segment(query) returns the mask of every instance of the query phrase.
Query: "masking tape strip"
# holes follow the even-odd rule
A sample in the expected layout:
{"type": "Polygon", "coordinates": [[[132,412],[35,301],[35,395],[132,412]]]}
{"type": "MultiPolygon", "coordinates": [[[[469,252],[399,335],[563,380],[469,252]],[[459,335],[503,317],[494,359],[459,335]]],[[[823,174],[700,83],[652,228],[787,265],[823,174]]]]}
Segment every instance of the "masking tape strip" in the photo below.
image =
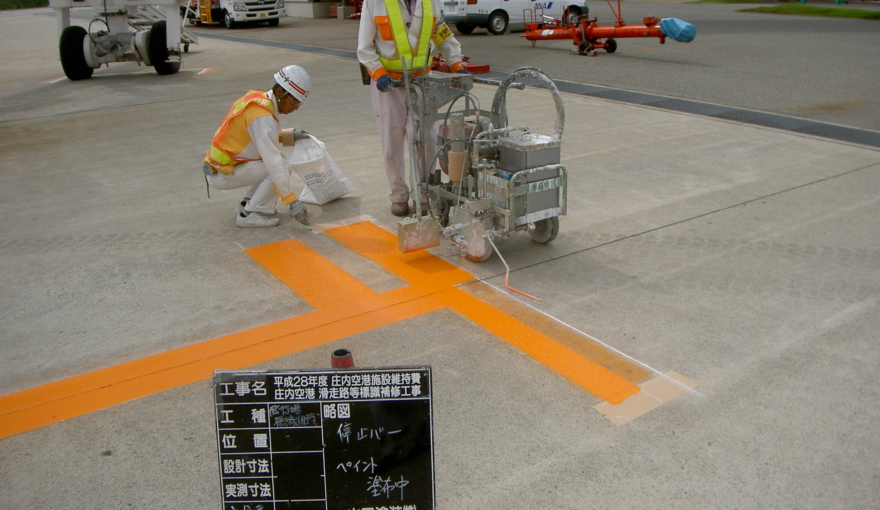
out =
{"type": "Polygon", "coordinates": [[[603,402],[593,407],[607,419],[618,426],[623,425],[672,400],[695,388],[697,384],[686,377],[673,371],[669,371],[664,374],[654,378],[642,385],[639,392],[627,398],[621,403],[614,405],[607,402],[603,402]]]}
{"type": "Polygon", "coordinates": [[[375,218],[369,215],[361,215],[354,217],[345,219],[334,222],[330,222],[312,226],[310,227],[313,232],[318,233],[322,233],[330,229],[360,222],[371,222],[375,223],[375,218]]]}

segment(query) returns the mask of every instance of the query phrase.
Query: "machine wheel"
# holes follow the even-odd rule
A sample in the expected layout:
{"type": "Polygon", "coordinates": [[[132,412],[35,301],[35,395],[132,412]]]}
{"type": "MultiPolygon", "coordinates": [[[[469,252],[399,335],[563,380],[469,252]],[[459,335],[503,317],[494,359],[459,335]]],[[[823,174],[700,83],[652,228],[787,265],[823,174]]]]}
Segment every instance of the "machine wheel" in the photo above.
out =
{"type": "Polygon", "coordinates": [[[578,19],[582,14],[581,9],[576,6],[571,6],[566,9],[563,16],[564,25],[569,26],[574,26],[578,24],[578,19]]]}
{"type": "Polygon", "coordinates": [[[583,41],[578,45],[578,50],[579,54],[583,55],[587,55],[593,48],[592,44],[588,41],[583,41]]]}
{"type": "Polygon", "coordinates": [[[613,53],[615,52],[617,48],[617,44],[615,39],[607,39],[605,42],[606,45],[605,50],[608,53],[613,53]]]}
{"type": "Polygon", "coordinates": [[[93,73],[93,69],[87,64],[84,53],[84,39],[88,34],[85,28],[76,25],[72,25],[65,28],[61,34],[59,44],[59,50],[62,67],[66,76],[72,81],[87,79],[91,77],[93,73]]]}
{"type": "Polygon", "coordinates": [[[270,27],[277,27],[279,24],[280,20],[279,18],[275,18],[268,21],[269,28],[270,27]]]}
{"type": "Polygon", "coordinates": [[[458,32],[465,35],[469,35],[474,31],[475,27],[467,23],[462,22],[458,22],[455,26],[458,32]]]}
{"type": "Polygon", "coordinates": [[[496,12],[491,14],[488,20],[488,25],[487,27],[488,31],[494,35],[500,35],[504,34],[508,27],[508,20],[506,15],[502,12],[496,12]]]}
{"type": "Polygon", "coordinates": [[[228,29],[232,29],[236,28],[236,23],[232,15],[227,12],[224,15],[223,22],[226,28],[228,29]]]}
{"type": "Polygon", "coordinates": [[[168,50],[166,46],[166,23],[163,19],[155,22],[151,28],[148,49],[150,60],[157,74],[162,75],[170,75],[179,72],[180,61],[172,62],[166,62],[168,55],[168,50]]]}
{"type": "Polygon", "coordinates": [[[189,49],[189,43],[185,43],[184,46],[184,53],[188,53],[189,49]]]}
{"type": "Polygon", "coordinates": [[[553,217],[538,221],[534,224],[536,228],[529,233],[533,241],[542,244],[549,243],[555,239],[559,230],[559,221],[558,217],[553,217]]]}

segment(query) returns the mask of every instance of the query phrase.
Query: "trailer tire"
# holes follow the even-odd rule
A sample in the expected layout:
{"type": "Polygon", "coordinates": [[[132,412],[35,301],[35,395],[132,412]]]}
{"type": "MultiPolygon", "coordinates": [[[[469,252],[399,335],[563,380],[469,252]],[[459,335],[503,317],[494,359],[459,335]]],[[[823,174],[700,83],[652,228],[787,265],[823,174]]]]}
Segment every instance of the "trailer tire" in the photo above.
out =
{"type": "Polygon", "coordinates": [[[166,46],[166,20],[155,21],[150,30],[150,37],[148,49],[150,61],[158,75],[169,75],[177,73],[180,67],[180,62],[166,62],[168,55],[168,50],[166,46]]]}
{"type": "Polygon", "coordinates": [[[573,6],[566,8],[566,9],[563,15],[563,19],[564,25],[569,26],[576,26],[580,17],[588,14],[588,9],[585,5],[584,8],[587,12],[582,12],[580,7],[573,6]]]}
{"type": "Polygon", "coordinates": [[[605,51],[608,53],[613,53],[615,52],[617,48],[617,44],[615,39],[611,38],[612,39],[607,39],[605,42],[606,46],[605,47],[605,51]]]}
{"type": "Polygon", "coordinates": [[[234,19],[229,13],[224,11],[223,23],[227,29],[235,29],[237,24],[236,23],[234,19]]]}
{"type": "Polygon", "coordinates": [[[488,31],[494,35],[501,35],[505,33],[508,27],[508,20],[506,14],[500,11],[496,11],[489,16],[487,26],[488,31]]]}
{"type": "Polygon", "coordinates": [[[545,244],[551,242],[557,237],[559,229],[559,221],[558,217],[552,217],[534,223],[535,229],[530,232],[530,235],[533,241],[541,244],[545,244]]]}
{"type": "Polygon", "coordinates": [[[579,44],[578,49],[578,51],[580,55],[588,55],[593,49],[593,44],[588,41],[583,41],[579,44]]]}
{"type": "Polygon", "coordinates": [[[464,35],[469,35],[475,30],[475,26],[468,23],[462,22],[458,22],[455,26],[458,32],[464,35]]]}
{"type": "Polygon", "coordinates": [[[59,51],[62,67],[66,76],[73,81],[87,79],[91,77],[93,73],[93,69],[87,64],[84,52],[84,39],[88,34],[85,28],[76,25],[72,25],[67,27],[62,31],[59,42],[59,51]]]}

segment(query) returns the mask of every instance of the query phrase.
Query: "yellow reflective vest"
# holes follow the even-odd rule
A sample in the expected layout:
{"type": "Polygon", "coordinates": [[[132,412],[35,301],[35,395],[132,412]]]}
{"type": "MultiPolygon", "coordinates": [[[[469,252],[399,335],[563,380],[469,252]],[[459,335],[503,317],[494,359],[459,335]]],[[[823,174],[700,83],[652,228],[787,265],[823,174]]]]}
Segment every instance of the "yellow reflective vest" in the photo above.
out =
{"type": "MultiPolygon", "coordinates": [[[[412,55],[412,49],[409,43],[407,33],[407,27],[403,19],[398,0],[385,0],[385,4],[388,11],[388,21],[390,25],[392,36],[400,56],[404,58],[407,64],[406,71],[421,70],[425,68],[429,56],[430,42],[433,34],[434,20],[431,0],[421,0],[422,12],[422,24],[416,54],[412,55]]],[[[380,55],[379,58],[385,70],[402,73],[403,69],[401,60],[389,60],[380,55]]]]}
{"type": "Polygon", "coordinates": [[[253,119],[262,116],[271,115],[277,119],[272,101],[265,92],[251,90],[235,101],[218,128],[213,139],[204,161],[211,165],[218,172],[227,174],[232,173],[234,166],[249,159],[237,157],[248,145],[251,141],[247,128],[253,119]]]}
{"type": "Polygon", "coordinates": [[[401,60],[402,56],[406,62],[406,70],[417,77],[426,69],[430,70],[433,50],[436,49],[443,53],[453,72],[462,69],[460,45],[449,28],[442,20],[442,5],[440,0],[418,0],[409,17],[401,4],[404,0],[366,0],[364,4],[358,38],[358,59],[367,69],[373,80],[378,80],[381,76],[389,74],[396,79],[402,78],[404,69],[401,60]]]}

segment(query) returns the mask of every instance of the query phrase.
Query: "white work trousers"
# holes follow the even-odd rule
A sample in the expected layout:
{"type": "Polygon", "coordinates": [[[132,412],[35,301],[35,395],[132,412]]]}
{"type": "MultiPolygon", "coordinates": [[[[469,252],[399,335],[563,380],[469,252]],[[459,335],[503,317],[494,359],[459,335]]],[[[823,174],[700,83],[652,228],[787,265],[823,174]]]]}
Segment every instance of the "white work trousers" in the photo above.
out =
{"type": "Polygon", "coordinates": [[[246,186],[250,187],[244,196],[250,199],[245,207],[245,211],[274,214],[279,196],[265,166],[262,161],[250,161],[236,164],[231,174],[218,173],[208,176],[208,183],[217,190],[228,190],[241,188],[246,186]]]}
{"type": "MultiPolygon", "coordinates": [[[[384,158],[384,163],[390,190],[389,198],[392,203],[407,202],[411,196],[415,201],[415,185],[412,181],[412,173],[407,171],[407,162],[410,158],[408,149],[412,142],[414,113],[410,107],[409,97],[405,87],[396,87],[387,92],[378,91],[374,80],[371,84],[372,102],[384,158]]],[[[429,165],[434,155],[436,144],[436,127],[432,124],[429,128],[425,150],[425,164],[429,165]]],[[[423,181],[425,176],[419,176],[419,182],[423,181]]],[[[423,203],[426,197],[421,197],[423,203]]]]}

